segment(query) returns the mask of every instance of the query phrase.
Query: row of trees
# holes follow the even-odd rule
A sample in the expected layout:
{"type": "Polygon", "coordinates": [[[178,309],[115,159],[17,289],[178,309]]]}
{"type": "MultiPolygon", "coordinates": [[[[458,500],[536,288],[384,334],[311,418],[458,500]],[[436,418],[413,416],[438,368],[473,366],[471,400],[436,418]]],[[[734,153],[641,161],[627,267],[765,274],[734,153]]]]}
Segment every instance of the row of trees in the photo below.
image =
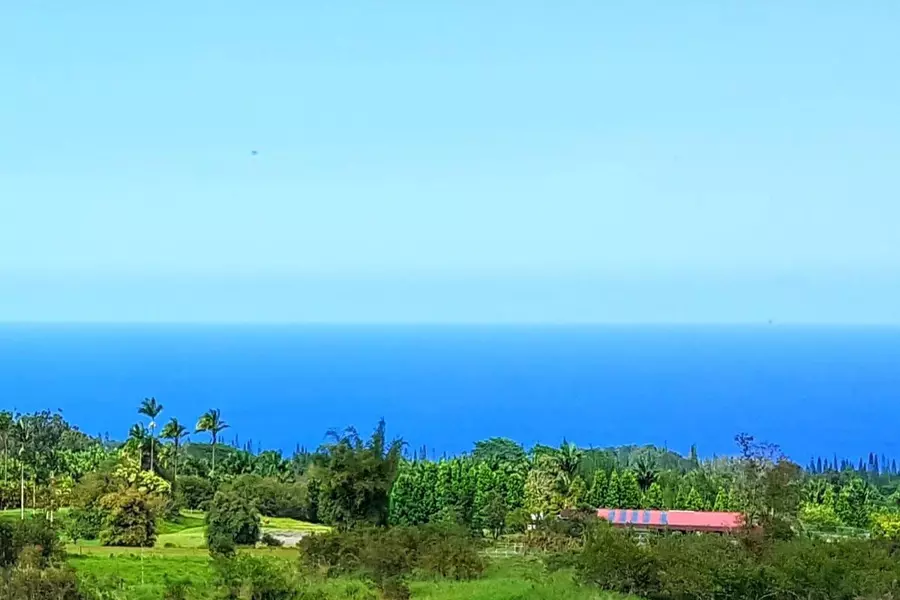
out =
{"type": "Polygon", "coordinates": [[[94,531],[102,527],[103,497],[129,489],[138,494],[157,494],[145,503],[159,511],[174,511],[180,506],[203,509],[222,486],[236,486],[275,516],[290,516],[347,528],[359,523],[415,525],[448,521],[495,534],[523,529],[533,516],[600,508],[628,508],[755,511],[762,517],[771,499],[757,500],[747,491],[766,485],[767,478],[781,478],[794,497],[783,512],[819,527],[867,527],[874,515],[895,510],[900,504],[895,482],[863,478],[857,470],[810,469],[803,471],[774,448],[739,435],[737,456],[700,460],[695,447],[686,458],[656,447],[625,447],[613,449],[583,449],[565,441],[559,447],[537,446],[529,450],[508,439],[494,438],[478,442],[468,455],[429,460],[425,451],[409,454],[401,440],[387,440],[384,422],[366,439],[352,429],[329,433],[325,443],[312,453],[300,448],[289,458],[276,451],[258,452],[221,443],[221,432],[230,427],[215,408],[201,415],[192,431],[175,417],[158,427],[164,408],[155,398],[146,398],[137,409],[147,422],[135,425],[124,444],[88,437],[66,422],[59,413],[45,412],[21,416],[0,412],[0,448],[3,452],[1,506],[44,508],[51,516],[59,506],[73,506],[90,511],[94,531]],[[209,443],[190,443],[192,433],[209,433],[209,443]],[[84,493],[85,483],[104,482],[93,495],[84,493]]]}

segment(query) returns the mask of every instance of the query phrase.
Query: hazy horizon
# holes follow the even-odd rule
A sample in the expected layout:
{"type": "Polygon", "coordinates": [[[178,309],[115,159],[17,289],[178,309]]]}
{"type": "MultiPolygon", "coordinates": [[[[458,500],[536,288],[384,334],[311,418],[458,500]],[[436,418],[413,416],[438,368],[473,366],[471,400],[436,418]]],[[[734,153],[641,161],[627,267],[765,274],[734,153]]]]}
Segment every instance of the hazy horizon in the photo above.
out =
{"type": "Polygon", "coordinates": [[[356,2],[353,9],[291,2],[197,4],[172,1],[115,5],[87,0],[72,7],[13,1],[0,4],[0,132],[0,321],[507,322],[699,322],[900,323],[900,110],[900,83],[892,57],[900,56],[900,4],[895,2],[609,3],[576,1],[553,5],[531,0],[468,3],[356,2]]]}

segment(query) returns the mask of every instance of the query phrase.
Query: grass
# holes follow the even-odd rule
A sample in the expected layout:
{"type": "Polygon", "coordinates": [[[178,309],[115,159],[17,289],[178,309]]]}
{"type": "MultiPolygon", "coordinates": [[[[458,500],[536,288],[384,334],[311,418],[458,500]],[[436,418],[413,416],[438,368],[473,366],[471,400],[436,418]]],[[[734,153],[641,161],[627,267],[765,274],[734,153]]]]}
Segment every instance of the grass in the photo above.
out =
{"type": "MultiPolygon", "coordinates": [[[[178,518],[160,522],[155,547],[145,550],[145,556],[192,557],[206,558],[204,513],[196,511],[183,511],[178,518]]],[[[319,533],[330,530],[326,526],[285,518],[266,518],[262,522],[262,533],[291,532],[319,533]]],[[[129,555],[135,552],[135,548],[118,548],[101,546],[97,540],[90,540],[67,546],[67,550],[72,554],[105,555],[129,555]]]]}
{"type": "Polygon", "coordinates": [[[564,571],[553,573],[546,573],[542,564],[537,559],[510,558],[495,561],[482,578],[477,580],[460,582],[454,581],[416,581],[411,584],[412,599],[420,600],[580,600],[621,600],[623,597],[575,584],[572,573],[564,571]]]}
{"type": "MultiPolygon", "coordinates": [[[[214,575],[209,556],[205,548],[204,513],[184,511],[177,519],[160,522],[156,547],[142,551],[134,548],[103,547],[95,540],[68,546],[69,562],[83,580],[113,592],[112,598],[126,598],[130,600],[161,600],[168,583],[176,581],[188,581],[194,589],[202,589],[210,584],[214,575]]],[[[498,558],[491,561],[491,566],[481,579],[466,582],[421,580],[411,581],[412,600],[616,600],[620,597],[577,585],[569,572],[547,573],[539,561],[522,557],[498,558]]],[[[329,598],[366,598],[367,583],[354,579],[343,578],[316,583],[329,598]]],[[[263,518],[263,532],[320,532],[329,530],[325,526],[283,518],[263,518]]],[[[297,564],[297,550],[288,548],[261,548],[242,551],[284,560],[286,564],[297,564]]],[[[18,518],[19,510],[0,511],[0,518],[18,518]]]]}
{"type": "MultiPolygon", "coordinates": [[[[124,552],[115,552],[104,555],[94,554],[70,557],[70,563],[82,578],[118,592],[122,597],[131,600],[160,600],[168,581],[188,580],[194,588],[201,589],[213,580],[213,572],[207,553],[181,549],[168,549],[148,551],[143,558],[131,548],[124,552]]],[[[447,581],[411,581],[412,600],[621,600],[620,596],[577,585],[570,572],[546,573],[540,561],[523,558],[496,560],[481,579],[467,582],[447,581]]],[[[360,580],[343,578],[315,583],[330,598],[366,598],[359,592],[369,586],[360,580]]],[[[287,565],[296,563],[296,550],[281,549],[249,551],[283,559],[287,565]]]]}

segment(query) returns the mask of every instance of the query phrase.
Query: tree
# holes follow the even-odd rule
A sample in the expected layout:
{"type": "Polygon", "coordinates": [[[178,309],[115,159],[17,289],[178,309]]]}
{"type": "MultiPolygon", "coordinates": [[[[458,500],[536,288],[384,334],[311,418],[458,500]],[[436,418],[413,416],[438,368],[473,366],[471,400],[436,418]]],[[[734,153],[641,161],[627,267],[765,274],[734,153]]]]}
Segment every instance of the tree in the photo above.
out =
{"type": "Polygon", "coordinates": [[[642,496],[640,487],[636,476],[634,472],[630,470],[625,470],[619,480],[619,486],[620,492],[619,497],[621,508],[635,509],[640,507],[642,496]]]}
{"type": "Polygon", "coordinates": [[[19,416],[15,425],[15,430],[19,445],[18,456],[20,471],[20,519],[25,520],[25,465],[30,453],[34,455],[32,430],[28,421],[19,416]]]}
{"type": "Polygon", "coordinates": [[[638,457],[634,464],[633,470],[640,488],[642,492],[647,491],[656,479],[657,475],[656,464],[652,457],[645,452],[638,457]]]}
{"type": "Polygon", "coordinates": [[[242,545],[255,544],[259,538],[261,529],[261,522],[260,515],[251,501],[242,494],[232,491],[220,491],[215,494],[206,515],[206,529],[207,543],[210,548],[217,544],[219,539],[226,539],[235,544],[242,545]]]}
{"type": "Polygon", "coordinates": [[[620,478],[617,471],[613,470],[609,478],[605,500],[605,507],[613,509],[618,508],[622,508],[621,504],[622,500],[620,492],[620,478]]]}
{"type": "Polygon", "coordinates": [[[558,512],[562,507],[562,498],[558,491],[559,476],[555,469],[555,464],[546,457],[541,457],[527,474],[525,485],[525,507],[530,514],[547,516],[558,512]]]}
{"type": "Polygon", "coordinates": [[[572,481],[567,494],[565,502],[567,508],[574,509],[582,508],[586,504],[587,487],[583,479],[577,474],[572,481]]]}
{"type": "Polygon", "coordinates": [[[109,494],[101,499],[101,505],[104,511],[103,526],[100,533],[101,544],[108,546],[152,547],[156,539],[156,518],[161,507],[154,495],[132,488],[127,488],[121,491],[109,494]]]}
{"type": "Polygon", "coordinates": [[[222,420],[220,409],[211,409],[201,416],[195,428],[197,433],[206,432],[211,435],[212,453],[212,471],[215,472],[216,462],[216,448],[219,434],[225,429],[230,426],[222,420]]]}
{"type": "Polygon", "coordinates": [[[604,507],[606,499],[607,487],[607,479],[605,471],[601,470],[597,470],[594,474],[592,484],[588,492],[587,501],[593,508],[599,508],[604,507]]]}
{"type": "Polygon", "coordinates": [[[322,446],[311,475],[319,481],[318,514],[324,521],[340,528],[349,528],[361,523],[381,526],[387,524],[389,515],[389,495],[397,475],[402,456],[403,441],[399,439],[387,442],[385,423],[382,419],[366,444],[352,427],[340,434],[333,431],[328,434],[331,441],[322,446]]]}
{"type": "Polygon", "coordinates": [[[162,428],[161,437],[172,441],[174,446],[174,479],[177,480],[178,474],[178,467],[179,451],[182,440],[186,439],[189,435],[189,430],[174,417],[162,428]]]}
{"type": "Polygon", "coordinates": [[[686,510],[693,511],[703,511],[705,508],[703,500],[697,489],[692,487],[689,492],[686,501],[686,510]]]}
{"type": "Polygon", "coordinates": [[[642,508],[654,510],[659,510],[663,508],[664,501],[662,488],[658,482],[654,482],[643,496],[642,503],[642,508]]]}
{"type": "Polygon", "coordinates": [[[560,447],[552,456],[562,479],[562,483],[566,492],[577,472],[583,456],[583,452],[579,449],[575,445],[564,440],[560,447]]]}
{"type": "Polygon", "coordinates": [[[137,423],[130,428],[128,439],[125,444],[126,450],[135,453],[142,468],[144,468],[145,462],[145,458],[149,456],[151,441],[149,430],[141,423],[137,423]]]}
{"type": "Polygon", "coordinates": [[[524,463],[526,459],[526,454],[524,448],[516,442],[507,438],[495,437],[476,442],[474,449],[472,453],[472,458],[477,461],[484,461],[495,467],[502,464],[517,464],[524,463]]]}
{"type": "Polygon", "coordinates": [[[406,526],[418,524],[415,508],[418,492],[415,480],[414,467],[407,463],[401,468],[391,491],[390,499],[389,520],[391,525],[399,525],[406,526]]]}
{"type": "Polygon", "coordinates": [[[840,520],[835,512],[834,507],[825,504],[805,503],[801,506],[799,517],[802,524],[823,531],[834,531],[840,524],[840,520]]]}
{"type": "Polygon", "coordinates": [[[4,410],[0,412],[0,442],[2,442],[3,462],[3,482],[6,483],[8,479],[9,451],[9,443],[15,424],[15,419],[12,413],[4,410]]]}
{"type": "Polygon", "coordinates": [[[724,487],[719,487],[714,503],[713,510],[719,512],[725,512],[731,510],[731,508],[728,504],[728,496],[725,491],[724,487]]]}
{"type": "Polygon", "coordinates": [[[802,497],[802,469],[785,458],[778,446],[772,444],[756,442],[752,436],[740,433],[735,439],[740,449],[739,476],[735,483],[740,508],[748,525],[762,524],[768,536],[791,535],[791,524],[796,521],[802,497]]]}
{"type": "Polygon", "coordinates": [[[163,410],[163,405],[158,402],[154,397],[143,399],[138,411],[138,413],[149,417],[150,445],[150,470],[155,471],[154,458],[155,434],[156,425],[156,419],[163,410]]]}
{"type": "Polygon", "coordinates": [[[868,495],[865,482],[861,478],[854,476],[848,483],[842,487],[836,501],[835,512],[844,524],[853,527],[863,528],[868,526],[869,516],[869,510],[868,495]]]}

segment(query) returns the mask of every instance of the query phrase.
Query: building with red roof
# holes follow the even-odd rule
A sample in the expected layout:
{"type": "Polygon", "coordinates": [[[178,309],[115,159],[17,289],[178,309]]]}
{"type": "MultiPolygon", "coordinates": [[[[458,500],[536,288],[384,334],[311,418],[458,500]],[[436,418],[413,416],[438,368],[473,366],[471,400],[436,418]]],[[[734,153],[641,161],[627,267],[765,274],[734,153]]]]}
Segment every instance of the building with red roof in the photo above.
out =
{"type": "Polygon", "coordinates": [[[650,530],[667,530],[687,532],[701,532],[730,533],[735,532],[743,526],[743,518],[741,513],[729,512],[673,511],[664,511],[637,509],[597,509],[597,516],[608,521],[614,526],[650,530]]]}

